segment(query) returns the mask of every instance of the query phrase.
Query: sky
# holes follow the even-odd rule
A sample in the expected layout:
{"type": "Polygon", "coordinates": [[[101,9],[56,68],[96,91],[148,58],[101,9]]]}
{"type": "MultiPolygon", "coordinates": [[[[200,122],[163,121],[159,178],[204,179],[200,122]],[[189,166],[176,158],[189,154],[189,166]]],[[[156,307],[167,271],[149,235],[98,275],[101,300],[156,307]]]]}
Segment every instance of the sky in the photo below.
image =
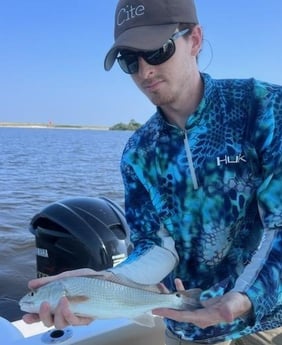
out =
{"type": "MultiPolygon", "coordinates": [[[[111,126],[120,122],[128,123],[132,119],[142,124],[154,113],[155,108],[145,96],[137,88],[129,76],[122,72],[116,63],[110,72],[106,72],[103,67],[104,57],[113,43],[113,20],[117,0],[0,0],[0,122],[43,123],[51,122],[55,124],[111,126]]],[[[215,78],[255,78],[282,85],[282,46],[281,42],[282,32],[282,0],[195,0],[199,19],[204,31],[204,43],[199,62],[199,69],[215,78]]]]}

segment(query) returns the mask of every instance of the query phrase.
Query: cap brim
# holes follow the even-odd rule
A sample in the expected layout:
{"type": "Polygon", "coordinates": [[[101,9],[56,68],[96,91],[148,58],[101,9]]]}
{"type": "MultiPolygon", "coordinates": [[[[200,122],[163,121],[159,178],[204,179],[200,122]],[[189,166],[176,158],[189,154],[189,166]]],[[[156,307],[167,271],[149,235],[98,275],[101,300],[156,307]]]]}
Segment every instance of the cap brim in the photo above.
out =
{"type": "Polygon", "coordinates": [[[174,23],[175,24],[162,25],[146,26],[130,28],[121,34],[107,54],[104,61],[104,67],[107,71],[111,69],[120,50],[124,49],[137,50],[141,50],[145,51],[150,50],[154,50],[159,48],[170,38],[177,28],[178,24],[174,23]]]}

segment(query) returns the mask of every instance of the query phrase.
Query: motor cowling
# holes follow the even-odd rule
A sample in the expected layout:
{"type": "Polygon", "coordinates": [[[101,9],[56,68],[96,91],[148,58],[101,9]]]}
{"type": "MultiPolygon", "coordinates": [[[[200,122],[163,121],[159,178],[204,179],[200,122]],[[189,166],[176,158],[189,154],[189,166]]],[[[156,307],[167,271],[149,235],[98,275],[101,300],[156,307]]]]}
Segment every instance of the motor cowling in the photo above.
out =
{"type": "Polygon", "coordinates": [[[133,248],[130,239],[130,231],[125,218],[123,209],[108,198],[102,197],[77,197],[64,199],[53,203],[49,205],[33,217],[30,223],[30,230],[35,236],[36,246],[37,254],[36,252],[37,275],[39,277],[53,275],[69,270],[88,267],[98,271],[113,267],[127,258],[133,248]]]}

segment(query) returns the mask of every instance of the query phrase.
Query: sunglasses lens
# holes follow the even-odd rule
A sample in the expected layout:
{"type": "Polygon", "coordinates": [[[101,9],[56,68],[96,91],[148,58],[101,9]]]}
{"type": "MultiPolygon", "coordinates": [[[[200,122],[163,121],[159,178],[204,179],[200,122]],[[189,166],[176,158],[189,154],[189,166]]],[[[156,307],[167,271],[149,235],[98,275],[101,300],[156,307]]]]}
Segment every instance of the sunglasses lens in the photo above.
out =
{"type": "Polygon", "coordinates": [[[174,54],[175,50],[175,45],[173,40],[170,40],[159,49],[154,51],[144,53],[142,56],[146,62],[152,65],[157,65],[161,64],[165,62],[174,54]]]}
{"type": "Polygon", "coordinates": [[[137,55],[133,53],[122,53],[117,59],[119,64],[121,68],[125,73],[132,74],[137,73],[138,69],[138,55],[137,55]]]}
{"type": "Polygon", "coordinates": [[[131,51],[124,51],[120,52],[120,57],[119,55],[117,59],[120,66],[124,72],[130,74],[134,74],[138,72],[138,56],[142,57],[148,64],[153,65],[158,65],[163,63],[169,59],[173,55],[175,51],[175,42],[171,39],[166,43],[159,49],[153,51],[141,52],[135,53],[131,51]]]}

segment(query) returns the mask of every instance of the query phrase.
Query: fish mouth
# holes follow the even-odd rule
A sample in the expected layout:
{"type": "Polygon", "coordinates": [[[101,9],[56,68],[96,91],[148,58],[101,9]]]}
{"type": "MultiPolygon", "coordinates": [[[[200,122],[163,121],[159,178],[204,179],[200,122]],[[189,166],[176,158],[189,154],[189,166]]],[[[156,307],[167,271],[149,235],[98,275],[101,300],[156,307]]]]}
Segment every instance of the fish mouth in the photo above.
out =
{"type": "Polygon", "coordinates": [[[35,303],[31,302],[20,301],[19,304],[20,307],[29,306],[33,306],[34,304],[35,303]]]}

